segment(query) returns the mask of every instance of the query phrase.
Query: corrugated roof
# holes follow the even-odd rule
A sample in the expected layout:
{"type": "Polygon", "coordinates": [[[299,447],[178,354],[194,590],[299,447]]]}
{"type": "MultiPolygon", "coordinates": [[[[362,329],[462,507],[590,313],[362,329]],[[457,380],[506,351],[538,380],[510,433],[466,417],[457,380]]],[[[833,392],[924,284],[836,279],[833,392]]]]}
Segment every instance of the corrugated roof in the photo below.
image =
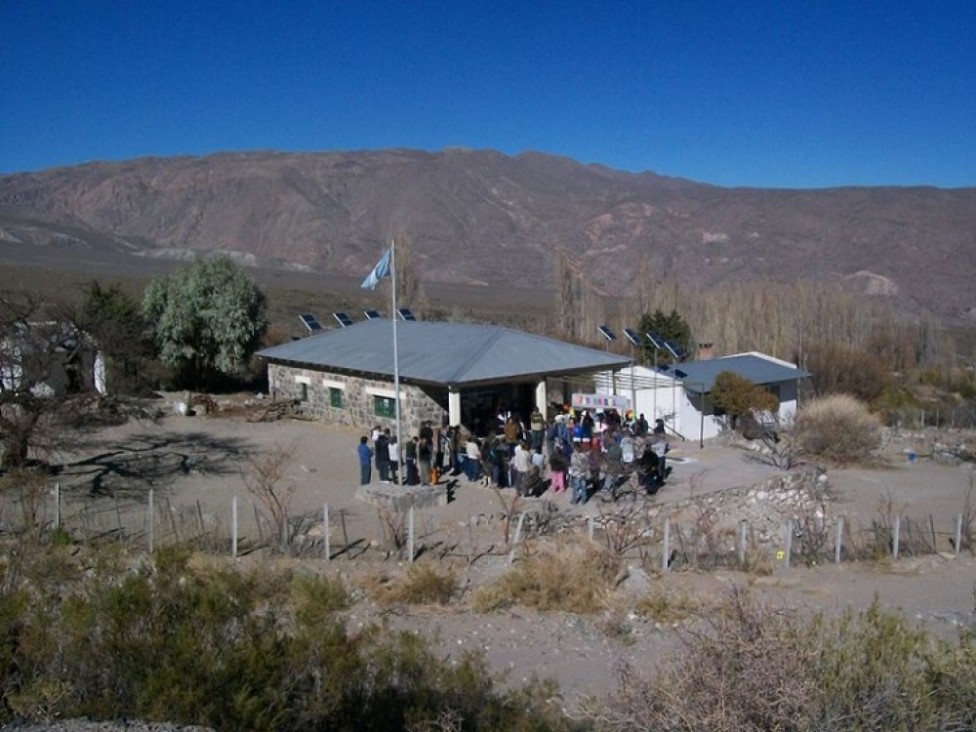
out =
{"type": "Polygon", "coordinates": [[[714,359],[681,363],[666,368],[666,372],[670,371],[683,380],[685,390],[693,393],[710,392],[714,385],[715,378],[724,371],[730,371],[751,381],[756,384],[768,384],[805,378],[809,376],[808,372],[780,361],[754,354],[740,354],[714,359]]]}
{"type": "MultiPolygon", "coordinates": [[[[397,322],[399,370],[400,379],[417,382],[459,385],[502,381],[526,376],[617,369],[630,364],[629,358],[499,326],[423,321],[397,322]]],[[[260,351],[257,355],[273,361],[389,376],[393,376],[392,322],[386,318],[356,323],[352,326],[322,333],[260,351]]]]}

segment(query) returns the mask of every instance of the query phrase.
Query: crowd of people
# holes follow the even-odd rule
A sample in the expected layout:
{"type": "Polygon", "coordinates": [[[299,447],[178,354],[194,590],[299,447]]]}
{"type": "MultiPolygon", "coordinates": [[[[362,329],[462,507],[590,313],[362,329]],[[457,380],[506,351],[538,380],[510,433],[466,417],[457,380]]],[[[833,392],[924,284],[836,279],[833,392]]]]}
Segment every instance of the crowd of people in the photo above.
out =
{"type": "Polygon", "coordinates": [[[651,496],[661,488],[671,470],[666,464],[669,445],[663,419],[657,419],[652,429],[643,414],[580,410],[554,405],[549,419],[537,407],[525,421],[508,412],[500,411],[495,425],[480,439],[463,426],[443,426],[424,421],[417,434],[406,440],[402,451],[388,428],[374,427],[370,436],[362,436],[358,446],[362,485],[371,483],[373,463],[381,482],[412,486],[437,484],[443,475],[464,476],[471,482],[488,487],[513,488],[522,496],[538,496],[548,490],[555,494],[566,492],[571,504],[584,503],[599,490],[615,496],[615,490],[635,474],[640,488],[651,496]]]}

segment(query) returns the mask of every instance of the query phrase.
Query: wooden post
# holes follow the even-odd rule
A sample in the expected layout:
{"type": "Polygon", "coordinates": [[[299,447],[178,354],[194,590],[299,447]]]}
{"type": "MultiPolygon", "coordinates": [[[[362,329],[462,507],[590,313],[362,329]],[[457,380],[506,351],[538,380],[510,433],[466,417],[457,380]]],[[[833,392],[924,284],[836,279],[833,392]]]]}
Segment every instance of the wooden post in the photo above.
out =
{"type": "Polygon", "coordinates": [[[835,564],[840,564],[842,556],[843,528],[844,521],[842,516],[838,516],[837,521],[835,540],[834,558],[835,564]]]}
{"type": "Polygon", "coordinates": [[[238,555],[238,502],[236,494],[232,499],[232,557],[236,558],[238,555]]]}
{"type": "Polygon", "coordinates": [[[739,523],[738,557],[740,565],[745,565],[746,559],[748,525],[747,519],[742,519],[739,523]]]}
{"type": "Polygon", "coordinates": [[[955,533],[955,547],[954,545],[955,556],[959,557],[961,550],[963,520],[963,516],[961,513],[957,515],[955,533]]]}
{"type": "Polygon", "coordinates": [[[61,506],[60,491],[60,483],[56,482],[54,489],[55,503],[55,520],[54,525],[56,529],[60,527],[61,523],[60,510],[61,506]]]}
{"type": "Polygon", "coordinates": [[[791,556],[794,524],[792,518],[786,521],[785,534],[784,567],[790,568],[791,563],[791,556]]]}
{"type": "Polygon", "coordinates": [[[670,563],[670,523],[669,519],[665,519],[663,530],[662,555],[662,572],[668,572],[670,563]]]}
{"type": "Polygon", "coordinates": [[[408,525],[407,530],[407,541],[408,560],[411,564],[414,560],[415,551],[414,538],[414,507],[411,505],[408,511],[407,521],[408,525]]]}
{"type": "Polygon", "coordinates": [[[329,515],[329,509],[328,502],[325,502],[323,509],[323,525],[324,547],[324,557],[326,562],[330,562],[331,558],[330,545],[331,537],[329,515]]]}
{"type": "Polygon", "coordinates": [[[154,551],[154,492],[152,488],[150,488],[148,494],[148,550],[151,555],[154,551]]]}
{"type": "Polygon", "coordinates": [[[898,560],[900,537],[900,516],[896,516],[894,520],[892,543],[892,557],[894,560],[898,560]]]}

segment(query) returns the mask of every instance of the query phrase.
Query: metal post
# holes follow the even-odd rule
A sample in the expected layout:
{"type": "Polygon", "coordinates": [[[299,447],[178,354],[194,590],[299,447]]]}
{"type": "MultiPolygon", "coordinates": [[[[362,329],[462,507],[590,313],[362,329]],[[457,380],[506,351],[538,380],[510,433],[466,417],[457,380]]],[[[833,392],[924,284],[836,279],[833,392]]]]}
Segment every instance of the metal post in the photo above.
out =
{"type": "Polygon", "coordinates": [[[55,506],[55,529],[60,528],[61,523],[60,510],[61,505],[60,488],[60,483],[58,482],[54,486],[55,506]]]}
{"type": "Polygon", "coordinates": [[[238,502],[236,494],[232,499],[232,557],[236,558],[238,554],[238,502]]]}
{"type": "Polygon", "coordinates": [[[962,513],[958,514],[956,519],[955,542],[954,551],[955,549],[955,556],[959,557],[961,550],[963,519],[962,513]]]}
{"type": "Polygon", "coordinates": [[[331,537],[328,502],[325,502],[323,508],[323,525],[324,547],[324,557],[326,562],[331,562],[331,553],[330,549],[331,541],[331,537]]]}
{"type": "Polygon", "coordinates": [[[526,514],[525,512],[522,512],[519,517],[514,537],[512,543],[509,560],[510,564],[514,562],[515,552],[515,547],[520,540],[526,514]]]}
{"type": "Polygon", "coordinates": [[[667,518],[664,523],[663,532],[662,555],[662,572],[669,572],[670,556],[670,522],[667,518]]]}
{"type": "Polygon", "coordinates": [[[892,559],[897,560],[899,554],[900,532],[900,516],[896,516],[894,520],[892,543],[892,559]]]}
{"type": "Polygon", "coordinates": [[[414,507],[410,506],[407,517],[408,527],[407,547],[408,555],[408,562],[412,563],[414,560],[414,507]]]}
{"type": "Polygon", "coordinates": [[[587,519],[588,531],[588,538],[592,543],[594,536],[594,517],[590,515],[587,519]]]}
{"type": "Polygon", "coordinates": [[[786,521],[785,538],[784,567],[790,568],[791,560],[792,544],[794,524],[792,519],[786,521]]]}
{"type": "Polygon", "coordinates": [[[834,559],[836,564],[840,564],[842,556],[843,526],[844,521],[842,516],[838,516],[837,521],[835,541],[835,555],[834,559]]]}
{"type": "Polygon", "coordinates": [[[154,491],[150,488],[148,495],[148,550],[151,555],[154,551],[154,491]]]}
{"type": "Polygon", "coordinates": [[[738,557],[740,565],[744,565],[746,560],[748,521],[745,519],[741,519],[739,523],[738,557]]]}

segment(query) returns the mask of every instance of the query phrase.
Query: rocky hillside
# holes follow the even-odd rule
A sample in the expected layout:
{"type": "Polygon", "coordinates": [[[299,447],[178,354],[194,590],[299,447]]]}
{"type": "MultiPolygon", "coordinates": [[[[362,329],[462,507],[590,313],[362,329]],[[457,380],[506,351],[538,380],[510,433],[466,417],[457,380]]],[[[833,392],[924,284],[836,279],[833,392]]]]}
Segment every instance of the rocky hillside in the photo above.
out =
{"type": "Polygon", "coordinates": [[[846,282],[863,292],[898,298],[900,306],[947,315],[976,317],[971,283],[976,281],[976,188],[847,188],[812,190],[729,189],[649,174],[631,174],[537,153],[512,157],[490,151],[448,150],[437,154],[405,150],[309,154],[251,153],[99,163],[0,177],[0,250],[59,246],[65,257],[105,256],[187,258],[200,251],[228,251],[249,264],[360,277],[367,273],[390,236],[409,236],[421,278],[434,283],[551,288],[554,256],[563,251],[603,290],[624,294],[645,258],[656,277],[694,288],[753,278],[783,281],[805,278],[846,282]]]}

